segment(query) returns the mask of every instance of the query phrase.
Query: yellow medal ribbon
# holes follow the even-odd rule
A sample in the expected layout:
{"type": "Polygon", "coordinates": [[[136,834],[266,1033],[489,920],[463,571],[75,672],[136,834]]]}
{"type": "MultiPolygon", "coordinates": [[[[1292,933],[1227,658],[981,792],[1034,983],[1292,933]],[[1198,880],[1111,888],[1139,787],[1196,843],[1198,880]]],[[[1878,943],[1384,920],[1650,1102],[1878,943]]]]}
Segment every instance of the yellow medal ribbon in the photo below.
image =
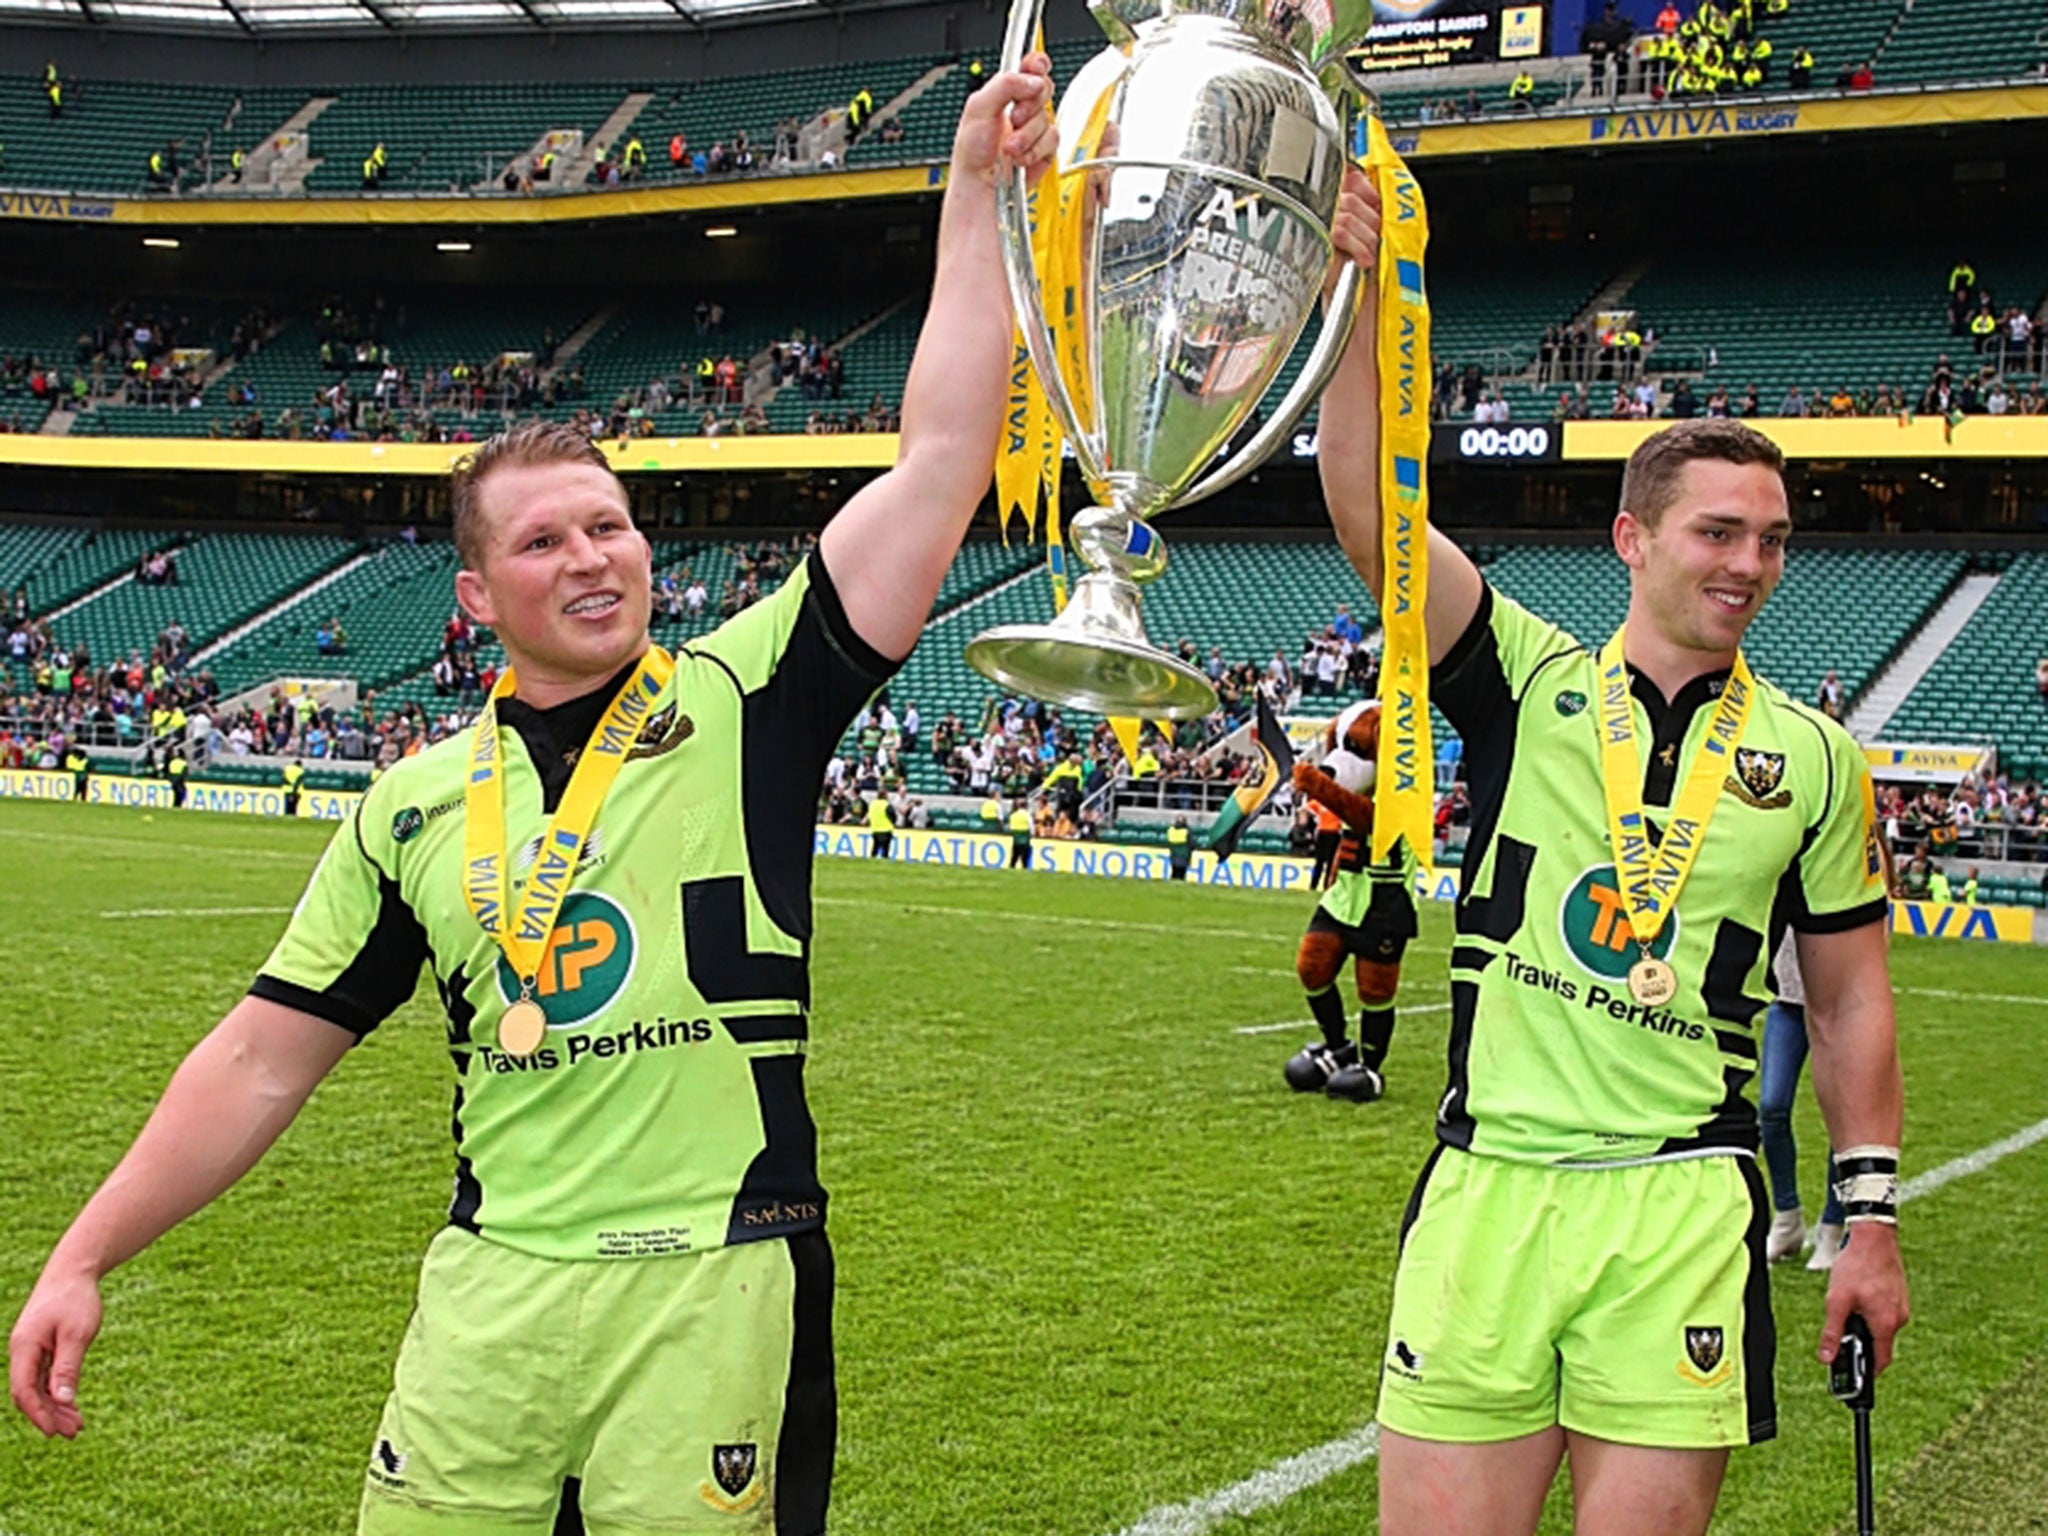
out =
{"type": "Polygon", "coordinates": [[[1412,857],[1428,862],[1434,843],[1434,755],[1429,707],[1428,647],[1424,618],[1428,587],[1428,485],[1431,317],[1423,277],[1429,227],[1421,190],[1375,115],[1368,118],[1369,148],[1363,164],[1376,183],[1382,206],[1381,250],[1374,279],[1377,283],[1383,593],[1381,607],[1384,634],[1380,692],[1382,707],[1370,858],[1383,863],[1404,837],[1412,857]]]}
{"type": "Polygon", "coordinates": [[[659,646],[650,646],[631,680],[613,698],[580,753],[565,792],[546,829],[529,878],[516,895],[508,895],[511,852],[506,846],[502,734],[496,705],[515,689],[514,671],[507,666],[475,724],[465,791],[464,896],[480,927],[498,944],[519,983],[520,997],[505,1009],[498,1026],[498,1044],[512,1055],[528,1055],[543,1040],[547,1021],[535,993],[542,963],[596,814],[675,668],[674,659],[659,646]]]}
{"type": "Polygon", "coordinates": [[[1628,977],[1631,991],[1640,1003],[1666,1002],[1676,989],[1675,973],[1649,951],[1674,909],[1703,843],[1756,691],[1753,676],[1739,650],[1706,732],[1693,753],[1660,840],[1652,847],[1643,801],[1643,772],[1624,648],[1624,625],[1599,652],[1600,696],[1597,718],[1603,791],[1622,912],[1642,956],[1628,977]]]}

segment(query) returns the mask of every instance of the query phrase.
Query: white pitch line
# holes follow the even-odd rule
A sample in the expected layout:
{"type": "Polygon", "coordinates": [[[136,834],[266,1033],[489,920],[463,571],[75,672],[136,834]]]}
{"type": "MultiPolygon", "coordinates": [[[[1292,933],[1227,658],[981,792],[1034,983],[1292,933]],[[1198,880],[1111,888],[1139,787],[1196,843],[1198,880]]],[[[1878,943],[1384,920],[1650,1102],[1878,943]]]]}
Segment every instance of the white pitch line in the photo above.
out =
{"type": "MultiPolygon", "coordinates": [[[[197,843],[136,838],[122,838],[85,834],[48,832],[26,829],[12,829],[0,835],[0,840],[9,841],[20,839],[101,847],[127,854],[174,852],[246,861],[251,859],[291,862],[310,869],[313,861],[307,853],[229,843],[197,843]]],[[[165,815],[183,815],[166,809],[165,815]]]]}
{"type": "Polygon", "coordinates": [[[914,904],[881,899],[815,896],[815,904],[883,909],[930,915],[978,917],[1007,922],[1042,923],[1059,925],[1147,932],[1160,934],[1226,938],[1271,943],[1276,938],[1273,932],[1190,926],[1023,911],[1010,911],[937,904],[914,904]]]}
{"type": "MultiPolygon", "coordinates": [[[[1269,1024],[1233,1027],[1232,1033],[1240,1035],[1258,1035],[1314,1028],[1313,1020],[1296,1019],[1269,1024]]],[[[1397,1016],[1405,1017],[1412,1014],[1422,1014],[1448,1010],[1452,1005],[1448,1002],[1422,1005],[1396,1005],[1397,1016]]]]}
{"type": "MultiPolygon", "coordinates": [[[[1353,1433],[1283,1460],[1215,1493],[1182,1504],[1156,1507],[1116,1536],[1204,1536],[1222,1521],[1273,1507],[1343,1472],[1375,1458],[1380,1430],[1373,1421],[1353,1433]]],[[[2006,1157],[2048,1139],[2048,1118],[2003,1139],[1930,1170],[1900,1185],[1897,1199],[1902,1203],[1936,1192],[1952,1181],[1980,1172],[2006,1157]]]]}
{"type": "Polygon", "coordinates": [[[2006,1157],[2048,1139],[2048,1119],[2043,1119],[2000,1141],[1936,1167],[1906,1181],[1899,1187],[1897,1199],[1900,1203],[1932,1193],[1954,1180],[1979,1172],[2006,1157]]]}
{"type": "Polygon", "coordinates": [[[1370,1422],[1353,1433],[1283,1460],[1215,1493],[1184,1504],[1154,1509],[1117,1536],[1202,1536],[1222,1520],[1248,1515],[1280,1504],[1302,1491],[1374,1458],[1378,1449],[1379,1427],[1370,1422]]]}
{"type": "Polygon", "coordinates": [[[123,909],[102,910],[98,915],[101,919],[129,919],[274,915],[290,914],[294,909],[290,906],[262,906],[157,908],[123,909]]]}
{"type": "Polygon", "coordinates": [[[2048,996],[2035,995],[1991,994],[1950,990],[1909,987],[1894,987],[1895,994],[1977,1002],[2024,1004],[2039,1006],[2048,1006],[2048,996]]]}

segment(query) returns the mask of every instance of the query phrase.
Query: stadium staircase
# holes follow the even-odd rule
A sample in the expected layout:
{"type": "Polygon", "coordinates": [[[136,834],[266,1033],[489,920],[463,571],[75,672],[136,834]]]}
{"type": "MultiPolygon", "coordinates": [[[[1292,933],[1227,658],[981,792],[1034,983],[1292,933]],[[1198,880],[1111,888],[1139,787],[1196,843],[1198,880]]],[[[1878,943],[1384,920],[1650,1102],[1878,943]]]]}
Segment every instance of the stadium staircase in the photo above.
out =
{"type": "MultiPolygon", "coordinates": [[[[372,552],[362,551],[349,558],[345,563],[316,578],[308,585],[280,598],[278,602],[235,626],[196,650],[192,658],[193,666],[203,666],[240,640],[263,626],[275,616],[304,604],[321,607],[314,598],[376,558],[372,552]]],[[[329,616],[323,607],[323,616],[329,616]]]]}
{"type": "MultiPolygon", "coordinates": [[[[316,163],[302,152],[287,156],[282,146],[308,135],[312,125],[338,98],[319,94],[303,102],[293,113],[246,152],[242,181],[238,186],[229,175],[221,175],[207,185],[208,192],[227,193],[249,190],[289,196],[302,192],[305,179],[316,163]]],[[[248,116],[246,101],[240,115],[248,116]]]]}
{"type": "Polygon", "coordinates": [[[619,311],[619,304],[613,303],[604,306],[587,318],[556,346],[550,367],[541,372],[544,381],[555,377],[579,358],[585,349],[616,317],[619,311]]]}
{"type": "Polygon", "coordinates": [[[174,621],[184,626],[195,649],[277,603],[284,594],[299,590],[352,553],[352,542],[335,537],[298,534],[200,534],[175,549],[176,583],[158,586],[122,580],[55,616],[59,638],[86,641],[94,656],[106,662],[139,649],[145,656],[159,634],[174,621]]]}
{"type": "Polygon", "coordinates": [[[2048,703],[2035,691],[2034,670],[2037,660],[2048,651],[2048,554],[2029,552],[2013,556],[2000,581],[1888,722],[1888,734],[1896,739],[1931,742],[1985,741],[1999,744],[2002,769],[2018,777],[2048,780],[2048,703]]]}
{"type": "Polygon", "coordinates": [[[1902,704],[1925,677],[2003,580],[1998,573],[1974,572],[1964,576],[1926,623],[1884,668],[1844,719],[1847,727],[1859,742],[1878,740],[1902,704]]]}
{"type": "Polygon", "coordinates": [[[611,164],[622,164],[623,148],[632,126],[654,99],[653,92],[639,91],[628,94],[596,130],[593,138],[586,139],[583,149],[559,177],[564,186],[578,186],[589,180],[596,164],[596,153],[599,148],[607,150],[611,164]]]}

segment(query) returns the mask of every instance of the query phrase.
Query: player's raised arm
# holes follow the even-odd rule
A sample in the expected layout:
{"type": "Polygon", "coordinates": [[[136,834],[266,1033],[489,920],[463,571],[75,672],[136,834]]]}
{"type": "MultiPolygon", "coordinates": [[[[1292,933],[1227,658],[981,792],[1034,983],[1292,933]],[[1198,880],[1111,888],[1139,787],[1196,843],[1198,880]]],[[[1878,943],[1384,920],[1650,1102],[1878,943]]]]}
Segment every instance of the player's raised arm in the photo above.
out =
{"type": "MultiPolygon", "coordinates": [[[[1377,602],[1382,595],[1376,285],[1370,281],[1348,347],[1321,401],[1318,431],[1318,467],[1328,510],[1340,544],[1377,602]]],[[[1479,604],[1483,584],[1473,563],[1447,536],[1432,527],[1429,537],[1429,584],[1424,616],[1432,665],[1440,661],[1471,622],[1479,604]]],[[[1347,169],[1332,234],[1338,257],[1370,270],[1379,252],[1380,203],[1370,179],[1355,166],[1347,169]]]]}
{"type": "Polygon", "coordinates": [[[1851,1198],[1844,1201],[1851,1238],[1832,1268],[1819,1353],[1823,1361],[1833,1360],[1846,1318],[1860,1312],[1870,1327],[1879,1371],[1890,1363],[1896,1334],[1908,1320],[1910,1308],[1894,1218],[1888,1210],[1867,1211],[1860,1208],[1886,1202],[1857,1200],[1859,1180],[1874,1194],[1895,1183],[1903,1120],[1903,1090],[1883,923],[1873,922],[1838,933],[1798,933],[1796,942],[1806,993],[1806,1023],[1815,1087],[1838,1161],[1838,1180],[1851,1188],[1851,1198]],[[1858,1170],[1863,1162],[1882,1162],[1888,1156],[1892,1167],[1875,1175],[1858,1170]],[[1851,1155],[1875,1148],[1871,1159],[1851,1155]]]}
{"type": "Polygon", "coordinates": [[[9,1375],[13,1402],[44,1435],[76,1436],[82,1426],[77,1394],[81,1360],[101,1325],[100,1278],[232,1186],[257,1162],[293,1119],[318,1083],[355,1042],[348,1032],[309,1014],[263,999],[247,996],[187,1055],[136,1141],[57,1244],[9,1337],[9,1375]]]}
{"type": "Polygon", "coordinates": [[[853,629],[881,655],[898,662],[912,650],[970,519],[992,477],[1011,353],[1012,321],[995,210],[994,179],[1024,165],[1035,178],[1049,163],[1056,144],[1048,60],[1035,54],[1017,71],[998,75],[969,97],[957,131],[939,229],[937,265],[931,297],[904,395],[900,448],[894,469],[858,493],[829,523],[821,538],[821,553],[853,629]]]}

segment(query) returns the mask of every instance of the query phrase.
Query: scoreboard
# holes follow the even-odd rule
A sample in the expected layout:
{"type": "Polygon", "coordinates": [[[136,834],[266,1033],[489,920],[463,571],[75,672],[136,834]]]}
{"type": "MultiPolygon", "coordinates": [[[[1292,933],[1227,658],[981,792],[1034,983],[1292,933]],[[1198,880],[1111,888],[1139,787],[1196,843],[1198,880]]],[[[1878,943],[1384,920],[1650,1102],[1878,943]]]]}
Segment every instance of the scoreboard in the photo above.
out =
{"type": "Polygon", "coordinates": [[[1360,73],[1377,74],[1450,65],[1536,58],[1548,53],[1551,4],[1511,4],[1496,0],[1373,0],[1374,23],[1364,43],[1350,57],[1360,73]]]}

